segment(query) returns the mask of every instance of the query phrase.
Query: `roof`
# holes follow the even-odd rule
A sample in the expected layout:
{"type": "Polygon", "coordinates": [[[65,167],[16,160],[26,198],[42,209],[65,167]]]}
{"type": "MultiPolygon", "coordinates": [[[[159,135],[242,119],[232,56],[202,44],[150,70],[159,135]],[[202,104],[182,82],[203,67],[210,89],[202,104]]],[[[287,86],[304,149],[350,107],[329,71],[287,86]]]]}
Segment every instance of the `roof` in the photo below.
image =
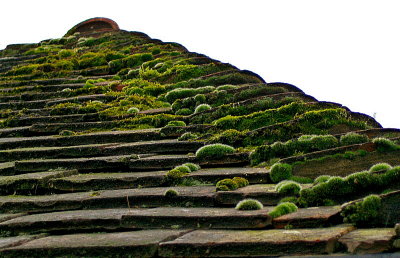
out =
{"type": "Polygon", "coordinates": [[[257,74],[188,50],[180,44],[153,39],[144,33],[123,31],[113,20],[97,17],[73,26],[63,38],[47,40],[38,43],[12,45],[0,51],[0,251],[3,257],[72,256],[196,257],[211,257],[352,254],[394,252],[398,247],[399,223],[400,129],[382,128],[375,119],[336,103],[319,101],[294,85],[278,82],[267,82],[257,74]]]}

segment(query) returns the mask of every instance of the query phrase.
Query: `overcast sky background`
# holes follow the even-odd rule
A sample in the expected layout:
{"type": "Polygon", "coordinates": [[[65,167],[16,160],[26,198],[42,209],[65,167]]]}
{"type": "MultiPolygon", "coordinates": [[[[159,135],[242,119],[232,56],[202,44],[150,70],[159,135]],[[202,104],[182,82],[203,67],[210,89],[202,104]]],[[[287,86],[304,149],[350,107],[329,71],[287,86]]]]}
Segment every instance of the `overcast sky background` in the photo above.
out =
{"type": "Polygon", "coordinates": [[[373,116],[385,127],[400,128],[400,103],[399,99],[400,73],[400,1],[380,0],[300,0],[255,0],[237,1],[233,0],[193,1],[183,0],[135,1],[71,0],[65,1],[25,0],[13,0],[0,2],[0,50],[13,43],[34,43],[45,39],[62,37],[71,27],[84,20],[94,17],[107,17],[117,22],[122,30],[142,32],[166,42],[179,42],[190,51],[205,54],[212,58],[235,65],[240,69],[250,70],[258,74],[268,82],[286,82],[297,86],[307,94],[311,95],[322,101],[338,102],[357,112],[361,112],[373,116]]]}

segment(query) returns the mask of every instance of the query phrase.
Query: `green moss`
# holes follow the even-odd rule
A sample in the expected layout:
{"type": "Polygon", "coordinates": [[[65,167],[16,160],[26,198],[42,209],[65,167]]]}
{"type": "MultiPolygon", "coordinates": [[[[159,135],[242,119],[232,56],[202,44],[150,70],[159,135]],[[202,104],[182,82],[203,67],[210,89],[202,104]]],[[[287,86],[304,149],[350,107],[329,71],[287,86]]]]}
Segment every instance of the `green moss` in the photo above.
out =
{"type": "Polygon", "coordinates": [[[180,109],[174,113],[177,115],[182,115],[187,116],[192,114],[193,113],[190,109],[186,108],[182,108],[184,109],[180,109]]]}
{"type": "Polygon", "coordinates": [[[253,199],[245,199],[241,201],[236,205],[235,209],[240,210],[259,210],[263,208],[263,207],[262,203],[257,200],[253,199]]]}
{"type": "Polygon", "coordinates": [[[181,179],[184,176],[188,174],[187,172],[182,172],[181,170],[177,169],[176,170],[175,168],[171,170],[166,173],[167,178],[171,180],[177,180],[181,179]]]}
{"type": "Polygon", "coordinates": [[[272,182],[277,183],[283,180],[288,179],[291,177],[292,177],[292,166],[289,164],[281,163],[277,163],[272,166],[269,174],[272,181],[272,182]]]}
{"type": "Polygon", "coordinates": [[[390,164],[386,163],[378,163],[374,165],[369,169],[369,172],[373,173],[374,172],[385,172],[393,168],[392,167],[390,164]]]}
{"type": "Polygon", "coordinates": [[[318,176],[314,181],[314,184],[317,184],[326,182],[332,177],[328,175],[320,175],[322,176],[318,176]]]}
{"type": "Polygon", "coordinates": [[[212,109],[211,108],[211,106],[207,104],[201,104],[196,107],[194,112],[195,114],[198,113],[208,110],[212,109]]]}
{"type": "Polygon", "coordinates": [[[388,152],[398,150],[400,149],[400,147],[397,145],[391,140],[385,138],[381,138],[374,138],[372,141],[375,145],[378,151],[381,152],[388,152]]]}
{"type": "Polygon", "coordinates": [[[269,214],[272,218],[276,218],[290,213],[294,212],[298,210],[298,208],[294,203],[290,202],[283,202],[276,206],[269,214]]]}
{"type": "Polygon", "coordinates": [[[202,168],[197,164],[191,163],[186,163],[182,165],[188,167],[191,171],[192,172],[196,171],[202,168]]]}
{"type": "Polygon", "coordinates": [[[140,112],[140,110],[138,108],[134,107],[130,107],[127,111],[128,114],[134,114],[140,112]]]}
{"type": "Polygon", "coordinates": [[[352,132],[350,132],[346,134],[341,136],[340,139],[340,144],[343,146],[355,144],[359,144],[368,142],[369,140],[368,136],[359,134],[352,132]]]}
{"type": "Polygon", "coordinates": [[[186,126],[186,123],[182,121],[169,121],[167,125],[165,126],[174,127],[186,126]]]}
{"type": "Polygon", "coordinates": [[[174,197],[179,196],[179,192],[177,190],[173,189],[169,189],[165,191],[164,196],[169,197],[167,198],[171,198],[174,197]]]}
{"type": "Polygon", "coordinates": [[[232,179],[223,179],[219,181],[218,181],[216,185],[216,190],[219,191],[231,191],[235,190],[239,188],[238,184],[232,179]]]}
{"type": "Polygon", "coordinates": [[[276,185],[276,186],[275,190],[279,193],[285,195],[298,195],[301,189],[302,189],[301,185],[296,182],[292,181],[288,180],[290,181],[283,181],[276,185]]]}
{"type": "Polygon", "coordinates": [[[235,152],[234,148],[228,145],[222,144],[209,144],[211,145],[207,145],[200,148],[196,151],[196,157],[200,159],[207,159],[211,158],[212,159],[216,159],[221,158],[228,154],[231,154],[235,152]]]}
{"type": "Polygon", "coordinates": [[[242,145],[243,141],[243,140],[246,136],[246,131],[240,131],[233,129],[228,129],[212,136],[208,141],[211,143],[220,143],[230,145],[237,147],[242,145]]]}
{"type": "Polygon", "coordinates": [[[246,179],[242,177],[234,177],[232,180],[237,184],[239,188],[244,187],[248,185],[249,185],[249,181],[246,179]]]}
{"type": "Polygon", "coordinates": [[[376,225],[379,215],[379,211],[381,207],[381,198],[376,195],[370,195],[366,197],[360,202],[357,202],[349,205],[344,208],[341,214],[344,218],[344,223],[352,223],[359,227],[372,226],[376,225]]]}
{"type": "Polygon", "coordinates": [[[185,141],[194,139],[198,138],[198,135],[190,132],[187,132],[183,134],[178,138],[178,141],[185,141]]]}

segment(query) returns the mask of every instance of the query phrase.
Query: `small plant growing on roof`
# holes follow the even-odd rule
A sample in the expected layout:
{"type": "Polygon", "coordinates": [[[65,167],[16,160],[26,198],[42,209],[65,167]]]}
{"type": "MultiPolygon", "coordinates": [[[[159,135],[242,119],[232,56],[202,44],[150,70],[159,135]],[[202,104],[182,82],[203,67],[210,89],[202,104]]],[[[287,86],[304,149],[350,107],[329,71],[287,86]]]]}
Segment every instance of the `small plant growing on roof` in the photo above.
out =
{"type": "Polygon", "coordinates": [[[326,182],[332,177],[328,175],[320,175],[322,176],[318,176],[314,181],[314,184],[317,184],[326,182]]]}
{"type": "Polygon", "coordinates": [[[59,132],[59,135],[62,136],[71,136],[75,135],[75,132],[68,130],[63,130],[59,132]]]}
{"type": "Polygon", "coordinates": [[[359,134],[352,132],[350,132],[346,134],[341,136],[340,139],[340,144],[343,146],[357,144],[365,143],[369,141],[369,140],[368,136],[359,134]]]}
{"type": "Polygon", "coordinates": [[[235,210],[236,209],[239,210],[259,210],[263,208],[263,204],[257,200],[253,199],[245,199],[236,204],[235,210]]]}
{"type": "Polygon", "coordinates": [[[193,171],[187,166],[185,165],[179,165],[181,166],[177,166],[173,169],[176,169],[184,173],[189,173],[193,171]]]}
{"type": "Polygon", "coordinates": [[[165,191],[164,196],[166,197],[170,197],[168,198],[173,197],[179,196],[179,192],[177,190],[173,189],[169,189],[165,191]]]}
{"type": "Polygon", "coordinates": [[[378,151],[381,152],[393,151],[399,149],[399,145],[398,147],[392,140],[385,138],[380,137],[378,138],[374,138],[372,141],[375,145],[378,151]]]}
{"type": "Polygon", "coordinates": [[[188,167],[191,171],[192,172],[199,170],[201,168],[198,164],[190,163],[186,163],[182,165],[188,167]]]}
{"type": "Polygon", "coordinates": [[[296,211],[298,210],[298,208],[294,203],[290,202],[284,202],[276,206],[270,213],[269,211],[269,215],[273,218],[279,217],[296,211]]]}
{"type": "Polygon", "coordinates": [[[385,172],[393,168],[392,167],[390,164],[386,163],[378,163],[374,165],[369,169],[369,172],[373,173],[374,172],[385,172]]]}
{"type": "Polygon", "coordinates": [[[296,182],[292,181],[288,180],[290,181],[283,181],[276,185],[276,186],[275,190],[279,193],[285,195],[298,195],[302,188],[301,185],[296,182]]]}
{"type": "Polygon", "coordinates": [[[232,180],[237,183],[237,184],[239,188],[244,187],[248,185],[249,185],[249,181],[245,178],[241,177],[234,177],[232,180]]]}
{"type": "Polygon", "coordinates": [[[235,190],[239,188],[238,184],[233,180],[231,179],[223,179],[219,181],[218,181],[216,185],[216,190],[219,191],[231,191],[235,190]]]}
{"type": "Polygon", "coordinates": [[[352,223],[359,227],[374,225],[377,220],[379,215],[379,211],[381,207],[381,198],[377,195],[369,195],[362,200],[364,201],[357,202],[349,205],[344,208],[341,214],[344,219],[344,223],[352,223]]]}
{"type": "Polygon", "coordinates": [[[217,144],[219,143],[215,144],[212,144],[204,146],[200,148],[196,151],[196,157],[202,159],[211,158],[216,159],[221,158],[227,154],[231,154],[235,152],[234,148],[228,145],[222,144],[217,144]]]}
{"type": "Polygon", "coordinates": [[[187,132],[185,133],[179,137],[178,136],[178,141],[185,141],[198,138],[198,135],[195,134],[190,132],[187,132]]]}
{"type": "Polygon", "coordinates": [[[184,108],[177,110],[175,113],[176,115],[180,115],[187,116],[192,114],[192,111],[188,108],[184,108]]]}
{"type": "Polygon", "coordinates": [[[298,198],[294,196],[288,196],[283,198],[277,203],[279,204],[283,203],[288,202],[292,203],[297,204],[298,200],[298,198]]]}
{"type": "Polygon", "coordinates": [[[188,174],[187,172],[184,172],[178,169],[175,168],[171,170],[166,173],[166,177],[171,180],[178,180],[182,178],[184,176],[188,174]]]}
{"type": "Polygon", "coordinates": [[[169,121],[167,125],[169,127],[177,127],[186,126],[186,123],[183,121],[169,121]]]}
{"type": "Polygon", "coordinates": [[[195,114],[198,113],[208,110],[212,109],[211,108],[211,106],[207,104],[201,104],[196,107],[194,112],[195,114]]]}
{"type": "Polygon", "coordinates": [[[127,112],[127,113],[132,114],[134,114],[140,112],[140,110],[136,107],[132,107],[128,109],[127,112]]]}
{"type": "Polygon", "coordinates": [[[269,174],[272,181],[272,182],[277,183],[283,180],[290,179],[288,178],[292,177],[292,167],[290,164],[282,163],[275,163],[271,168],[270,172],[269,174]]]}

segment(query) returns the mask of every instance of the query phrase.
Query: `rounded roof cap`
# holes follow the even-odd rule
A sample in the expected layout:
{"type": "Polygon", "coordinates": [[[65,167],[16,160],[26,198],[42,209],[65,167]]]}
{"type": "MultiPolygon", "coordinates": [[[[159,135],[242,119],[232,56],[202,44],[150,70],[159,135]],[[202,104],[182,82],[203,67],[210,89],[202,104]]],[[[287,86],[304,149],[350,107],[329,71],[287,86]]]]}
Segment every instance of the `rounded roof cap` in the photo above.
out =
{"type": "Polygon", "coordinates": [[[114,21],[110,19],[102,17],[97,17],[89,19],[88,19],[78,24],[73,27],[67,32],[65,36],[69,36],[77,32],[81,33],[82,34],[87,34],[100,32],[104,32],[120,30],[118,24],[114,21]]]}

